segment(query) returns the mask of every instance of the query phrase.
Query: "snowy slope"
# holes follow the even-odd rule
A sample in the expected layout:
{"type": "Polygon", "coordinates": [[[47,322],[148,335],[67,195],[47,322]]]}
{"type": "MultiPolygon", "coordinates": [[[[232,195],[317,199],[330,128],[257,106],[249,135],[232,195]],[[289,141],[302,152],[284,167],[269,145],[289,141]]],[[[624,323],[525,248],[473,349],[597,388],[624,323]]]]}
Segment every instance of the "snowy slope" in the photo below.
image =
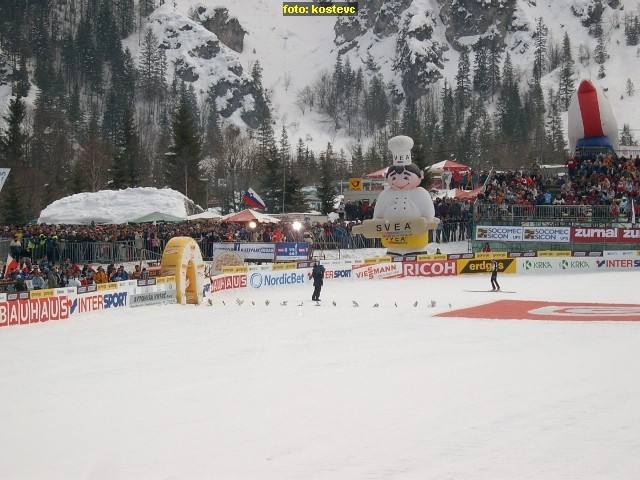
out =
{"type": "MultiPolygon", "coordinates": [[[[156,21],[160,18],[178,28],[186,23],[191,25],[205,38],[217,38],[187,18],[189,10],[202,5],[210,11],[217,6],[227,8],[230,16],[237,18],[247,33],[242,54],[226,48],[223,57],[212,60],[213,64],[197,66],[196,91],[203,96],[209,83],[228,74],[222,73],[222,67],[237,63],[243,66],[243,73],[238,78],[242,81],[249,81],[248,73],[255,61],[259,60],[263,68],[263,85],[269,90],[275,111],[276,123],[274,129],[277,133],[285,125],[292,145],[301,137],[314,149],[324,149],[329,140],[339,147],[346,147],[356,139],[346,138],[343,131],[337,132],[312,109],[303,114],[296,105],[296,95],[303,88],[312,84],[323,71],[332,71],[337,55],[334,27],[336,18],[304,17],[286,17],[282,15],[282,2],[271,0],[217,0],[210,2],[195,0],[166,1],[153,16],[156,21]]],[[[640,131],[640,110],[637,106],[640,93],[628,98],[625,92],[627,79],[635,83],[640,76],[639,48],[624,44],[624,12],[636,13],[640,7],[640,0],[620,0],[623,9],[615,10],[605,6],[604,21],[609,58],[605,65],[607,77],[597,80],[598,66],[592,61],[587,65],[577,64],[576,87],[580,79],[590,79],[606,90],[620,128],[628,123],[634,131],[640,131]]],[[[561,45],[564,32],[569,32],[574,58],[577,63],[578,49],[583,44],[593,53],[596,43],[571,10],[584,11],[593,4],[592,0],[543,1],[518,0],[514,23],[517,28],[507,35],[507,48],[524,87],[530,81],[534,47],[531,36],[538,18],[542,18],[549,31],[549,40],[561,45]]],[[[398,80],[397,74],[391,70],[395,51],[395,37],[380,38],[370,31],[357,39],[357,46],[346,54],[354,69],[363,64],[368,53],[375,58],[386,81],[398,80]]],[[[434,28],[433,41],[446,45],[445,26],[437,13],[440,7],[437,0],[413,0],[412,4],[402,15],[415,14],[412,23],[429,22],[434,28]]],[[[444,55],[444,79],[453,83],[457,68],[458,54],[454,48],[448,48],[444,55]]],[[[558,80],[553,72],[542,79],[545,95],[550,87],[557,91],[558,80]]],[[[140,40],[136,34],[125,41],[136,59],[139,54],[140,40]]],[[[0,87],[0,110],[5,111],[8,100],[9,88],[0,87]]],[[[191,60],[184,52],[194,45],[187,45],[170,60],[191,60]]],[[[461,44],[472,44],[478,36],[458,39],[461,44]]],[[[242,124],[238,113],[232,116],[233,121],[242,124]]],[[[251,108],[251,100],[246,96],[246,107],[251,108]]],[[[173,76],[169,70],[168,81],[173,76]]]]}
{"type": "Polygon", "coordinates": [[[38,480],[61,479],[122,480],[454,480],[636,480],[640,471],[640,382],[640,325],[636,322],[495,320],[433,317],[437,313],[491,302],[496,299],[626,303],[636,295],[636,271],[593,275],[501,276],[501,283],[518,294],[466,293],[488,287],[488,275],[365,281],[326,281],[320,308],[309,302],[312,286],[227,291],[211,306],[167,306],[103,310],[57,322],[1,328],[0,419],[0,470],[3,479],[38,480]]]}
{"type": "MultiPolygon", "coordinates": [[[[277,117],[277,132],[285,124],[292,144],[299,138],[309,141],[314,148],[324,148],[328,140],[344,147],[355,140],[344,137],[343,132],[336,132],[315,113],[308,111],[303,115],[295,103],[297,92],[314,81],[324,69],[331,72],[337,56],[335,44],[334,19],[311,17],[284,17],[281,11],[281,3],[268,0],[220,0],[214,5],[229,8],[229,14],[236,17],[248,32],[245,38],[245,49],[239,56],[244,65],[249,66],[258,58],[263,68],[264,86],[270,90],[277,117]]],[[[581,79],[590,79],[606,90],[620,128],[626,123],[640,132],[640,109],[635,107],[640,101],[640,94],[627,98],[625,90],[628,77],[634,82],[640,77],[639,47],[626,46],[624,36],[624,12],[637,12],[640,7],[640,0],[621,0],[624,10],[615,11],[607,7],[604,16],[604,28],[607,34],[607,50],[610,57],[605,65],[607,76],[601,80],[597,79],[598,65],[592,62],[585,67],[577,61],[579,45],[586,45],[592,53],[596,43],[569,8],[583,12],[592,2],[588,0],[557,1],[547,0],[537,2],[521,0],[517,2],[516,16],[517,31],[508,33],[507,48],[524,87],[531,78],[534,45],[531,36],[538,18],[542,18],[549,31],[549,40],[561,45],[565,30],[569,32],[576,68],[576,87],[581,79]]],[[[396,73],[392,71],[392,63],[395,53],[395,37],[381,38],[368,31],[363,37],[358,38],[358,47],[347,53],[353,68],[363,65],[368,51],[374,56],[386,81],[399,80],[396,73]]],[[[414,23],[426,18],[434,27],[434,41],[446,44],[445,27],[436,13],[439,9],[437,0],[414,0],[410,8],[402,14],[415,14],[414,23]]],[[[453,83],[457,71],[458,53],[451,47],[445,54],[444,78],[453,83]]],[[[547,93],[549,88],[558,89],[557,75],[551,72],[543,80],[543,90],[547,93]]],[[[185,13],[199,1],[179,0],[176,10],[185,13]]],[[[469,44],[478,39],[474,36],[460,39],[460,43],[469,44]]]]}

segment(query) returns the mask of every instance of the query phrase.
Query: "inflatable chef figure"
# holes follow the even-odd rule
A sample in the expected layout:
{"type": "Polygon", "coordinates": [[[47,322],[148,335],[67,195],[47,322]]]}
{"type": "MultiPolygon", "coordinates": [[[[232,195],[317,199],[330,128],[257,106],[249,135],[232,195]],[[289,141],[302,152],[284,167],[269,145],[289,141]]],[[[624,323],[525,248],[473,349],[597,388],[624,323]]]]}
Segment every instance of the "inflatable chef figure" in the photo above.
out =
{"type": "Polygon", "coordinates": [[[388,145],[393,155],[393,165],[388,168],[386,175],[389,187],[379,194],[374,211],[373,220],[364,221],[363,225],[353,231],[368,237],[378,237],[382,239],[382,245],[388,248],[388,253],[393,253],[401,255],[426,252],[428,241],[428,231],[436,228],[439,221],[435,216],[435,209],[430,195],[425,189],[419,186],[424,176],[423,171],[417,166],[411,162],[411,149],[414,143],[410,137],[404,136],[397,136],[389,140],[388,145]]]}

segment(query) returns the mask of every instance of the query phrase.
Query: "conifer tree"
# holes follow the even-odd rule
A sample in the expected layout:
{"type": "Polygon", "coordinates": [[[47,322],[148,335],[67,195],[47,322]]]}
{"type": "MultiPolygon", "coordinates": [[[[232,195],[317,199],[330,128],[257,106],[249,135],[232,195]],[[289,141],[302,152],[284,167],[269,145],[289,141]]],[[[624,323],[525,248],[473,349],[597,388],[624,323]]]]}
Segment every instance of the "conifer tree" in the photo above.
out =
{"type": "Polygon", "coordinates": [[[156,64],[158,57],[159,49],[159,41],[149,26],[145,31],[140,50],[138,70],[139,74],[139,84],[143,99],[150,100],[157,96],[157,89],[158,91],[156,64]]]}
{"type": "Polygon", "coordinates": [[[561,67],[559,77],[559,89],[558,94],[561,107],[565,110],[568,108],[571,98],[575,89],[574,75],[575,69],[575,65],[572,57],[570,40],[567,31],[563,38],[563,44],[561,62],[561,67]]]}
{"type": "Polygon", "coordinates": [[[356,177],[360,177],[365,174],[370,172],[366,168],[362,144],[359,140],[352,149],[351,154],[351,176],[356,177]]]}
{"type": "Polygon", "coordinates": [[[155,0],[139,0],[138,5],[139,14],[141,18],[145,18],[147,17],[152,13],[155,8],[155,0]]]}
{"type": "Polygon", "coordinates": [[[597,42],[596,46],[594,50],[594,54],[593,58],[596,63],[601,66],[601,72],[604,72],[604,68],[603,66],[607,59],[608,55],[606,50],[605,37],[602,22],[601,16],[594,25],[593,30],[594,36],[597,42]]]}
{"type": "Polygon", "coordinates": [[[502,80],[501,75],[500,63],[501,59],[501,50],[498,39],[494,38],[489,44],[488,55],[488,62],[489,90],[492,98],[500,89],[502,80]]]}
{"type": "Polygon", "coordinates": [[[297,169],[294,168],[293,164],[290,162],[284,165],[286,182],[285,187],[285,212],[307,212],[307,206],[305,200],[306,197],[302,191],[302,184],[297,169]]]}
{"type": "Polygon", "coordinates": [[[457,72],[455,78],[456,84],[454,98],[455,98],[456,112],[456,117],[458,124],[462,123],[464,117],[465,111],[469,106],[471,94],[470,66],[469,51],[467,46],[461,48],[457,72]]]}
{"type": "Polygon", "coordinates": [[[474,45],[473,49],[475,54],[474,62],[473,85],[473,89],[481,98],[486,99],[488,98],[490,91],[487,48],[486,40],[481,39],[474,45]]]}
{"type": "Polygon", "coordinates": [[[319,159],[320,173],[320,184],[317,189],[318,196],[321,203],[321,213],[326,215],[334,211],[335,198],[338,195],[334,184],[333,171],[330,159],[327,158],[326,152],[322,152],[319,159]]]}
{"type": "Polygon", "coordinates": [[[26,58],[24,54],[20,56],[20,68],[14,75],[15,79],[16,93],[18,96],[25,97],[28,95],[31,85],[29,81],[29,77],[27,69],[26,58]]]}
{"type": "Polygon", "coordinates": [[[267,212],[282,212],[284,199],[283,195],[286,183],[286,171],[284,170],[282,162],[277,149],[275,145],[271,145],[262,155],[263,161],[263,173],[261,177],[261,197],[265,203],[267,212]]]}
{"type": "Polygon", "coordinates": [[[190,109],[188,98],[183,94],[180,98],[171,123],[172,137],[173,142],[166,157],[165,164],[165,181],[167,185],[183,194],[198,203],[204,203],[205,197],[205,187],[200,179],[202,176],[200,164],[201,156],[201,145],[196,126],[193,119],[193,113],[190,109]]]}
{"type": "Polygon", "coordinates": [[[119,137],[114,157],[114,164],[112,172],[112,188],[117,189],[123,189],[129,187],[136,187],[140,185],[140,177],[141,155],[140,140],[136,128],[133,113],[133,107],[127,106],[123,113],[119,137]]]}
{"type": "Polygon", "coordinates": [[[534,51],[533,74],[534,81],[539,83],[546,70],[545,57],[547,49],[548,28],[544,23],[542,17],[539,17],[536,22],[536,27],[532,35],[534,42],[534,51]]]}
{"type": "Polygon", "coordinates": [[[549,105],[547,121],[546,125],[549,151],[549,159],[555,162],[562,162],[566,156],[566,144],[564,138],[564,133],[562,125],[561,111],[557,97],[551,89],[548,96],[549,98],[549,105]]]}
{"type": "Polygon", "coordinates": [[[633,146],[637,145],[637,141],[635,139],[633,135],[629,123],[624,123],[622,129],[620,137],[620,144],[627,146],[633,146]]]}
{"type": "Polygon", "coordinates": [[[212,84],[209,88],[205,100],[206,115],[204,123],[205,127],[204,133],[203,152],[205,155],[214,158],[219,158],[222,152],[223,144],[223,138],[220,126],[219,115],[217,108],[216,101],[215,85],[212,84]]]}

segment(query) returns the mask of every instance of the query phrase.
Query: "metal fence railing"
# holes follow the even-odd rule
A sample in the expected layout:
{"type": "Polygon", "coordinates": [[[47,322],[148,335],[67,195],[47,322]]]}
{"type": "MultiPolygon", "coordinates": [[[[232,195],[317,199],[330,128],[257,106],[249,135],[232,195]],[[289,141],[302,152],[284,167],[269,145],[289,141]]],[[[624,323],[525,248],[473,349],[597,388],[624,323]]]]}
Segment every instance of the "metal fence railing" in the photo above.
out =
{"type": "Polygon", "coordinates": [[[509,205],[479,204],[473,207],[473,218],[474,222],[485,224],[490,221],[495,221],[503,224],[520,225],[526,222],[541,222],[562,225],[584,224],[593,225],[610,225],[618,223],[630,223],[630,212],[622,212],[610,205],[541,205],[537,206],[525,205],[509,205]]]}

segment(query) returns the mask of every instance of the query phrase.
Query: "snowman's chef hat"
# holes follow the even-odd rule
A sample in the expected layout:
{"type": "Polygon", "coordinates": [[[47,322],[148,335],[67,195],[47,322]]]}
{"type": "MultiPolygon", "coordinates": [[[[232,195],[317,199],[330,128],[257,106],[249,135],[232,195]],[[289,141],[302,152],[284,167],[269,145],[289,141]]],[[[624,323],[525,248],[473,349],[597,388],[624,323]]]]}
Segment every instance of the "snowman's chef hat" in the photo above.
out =
{"type": "Polygon", "coordinates": [[[412,163],[411,156],[411,149],[414,144],[414,140],[410,137],[401,135],[389,139],[388,144],[389,149],[392,153],[394,166],[404,166],[412,163]]]}

